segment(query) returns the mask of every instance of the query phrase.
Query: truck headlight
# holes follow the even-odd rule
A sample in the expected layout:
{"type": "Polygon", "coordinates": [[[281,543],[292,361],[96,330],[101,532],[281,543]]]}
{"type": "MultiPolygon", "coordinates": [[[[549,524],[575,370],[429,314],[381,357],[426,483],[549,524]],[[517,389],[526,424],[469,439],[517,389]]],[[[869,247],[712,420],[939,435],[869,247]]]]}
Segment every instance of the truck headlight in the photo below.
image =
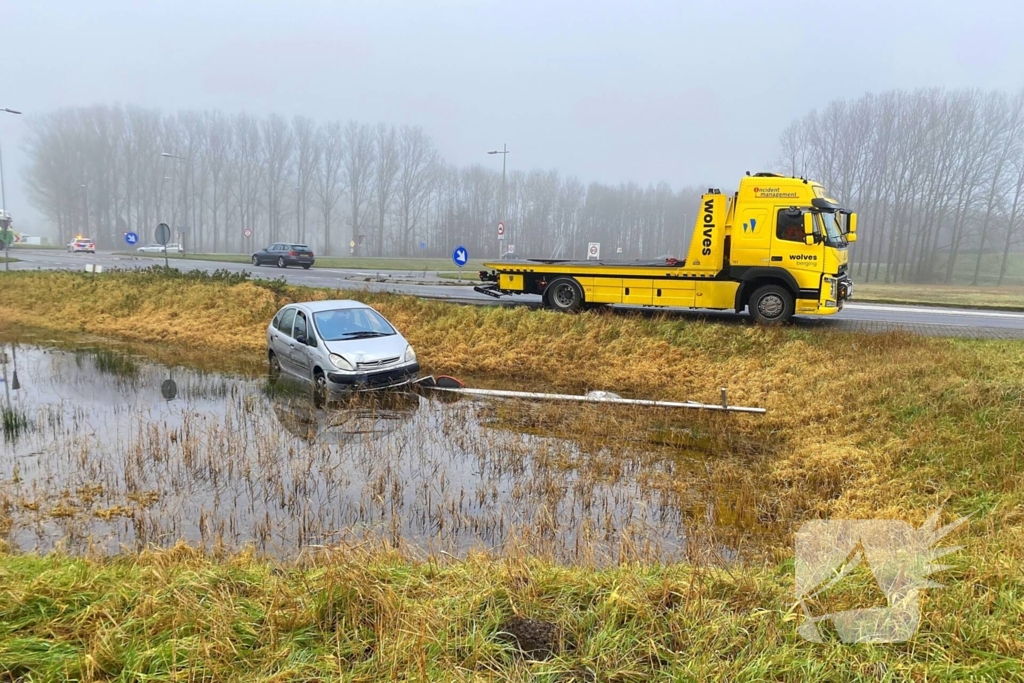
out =
{"type": "Polygon", "coordinates": [[[411,345],[407,345],[404,358],[404,362],[412,362],[416,360],[416,354],[414,349],[411,345]]]}
{"type": "Polygon", "coordinates": [[[329,358],[336,368],[347,371],[351,371],[356,370],[354,366],[342,356],[337,354],[330,354],[329,358]]]}
{"type": "Polygon", "coordinates": [[[837,290],[837,281],[831,278],[828,280],[829,284],[829,290],[830,294],[829,298],[834,299],[836,298],[837,290]]]}

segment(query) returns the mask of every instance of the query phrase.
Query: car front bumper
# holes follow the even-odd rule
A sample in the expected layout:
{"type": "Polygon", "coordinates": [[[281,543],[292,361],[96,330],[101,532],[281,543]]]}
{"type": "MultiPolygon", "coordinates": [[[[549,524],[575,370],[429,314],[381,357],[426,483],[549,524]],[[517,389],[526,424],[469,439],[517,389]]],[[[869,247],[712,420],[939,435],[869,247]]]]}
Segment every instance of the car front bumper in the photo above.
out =
{"type": "Polygon", "coordinates": [[[333,391],[342,392],[347,391],[385,388],[403,385],[417,379],[420,367],[417,361],[397,368],[368,372],[355,372],[345,373],[331,372],[327,373],[328,387],[333,391]]]}

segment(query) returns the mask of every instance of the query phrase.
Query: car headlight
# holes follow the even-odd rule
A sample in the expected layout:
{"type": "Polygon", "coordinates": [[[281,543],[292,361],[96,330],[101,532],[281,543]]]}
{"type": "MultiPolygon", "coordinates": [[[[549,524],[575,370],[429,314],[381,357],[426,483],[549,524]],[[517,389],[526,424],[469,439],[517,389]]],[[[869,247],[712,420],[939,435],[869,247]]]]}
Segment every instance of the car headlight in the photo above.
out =
{"type": "Polygon", "coordinates": [[[342,356],[337,354],[330,354],[329,358],[336,368],[342,370],[351,371],[356,370],[354,366],[342,356]]]}
{"type": "Polygon", "coordinates": [[[415,351],[411,345],[407,345],[404,358],[404,362],[411,362],[416,360],[416,355],[415,351]]]}

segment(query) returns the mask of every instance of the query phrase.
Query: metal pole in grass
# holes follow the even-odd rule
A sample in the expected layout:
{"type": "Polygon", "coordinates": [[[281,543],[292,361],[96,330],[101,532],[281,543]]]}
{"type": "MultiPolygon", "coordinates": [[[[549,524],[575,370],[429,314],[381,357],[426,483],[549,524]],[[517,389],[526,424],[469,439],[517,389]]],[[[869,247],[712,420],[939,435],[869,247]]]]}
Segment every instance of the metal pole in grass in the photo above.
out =
{"type": "MultiPolygon", "coordinates": [[[[2,206],[3,215],[0,219],[0,227],[3,231],[5,256],[5,270],[9,271],[10,267],[9,248],[10,244],[13,239],[13,234],[8,234],[9,228],[11,222],[6,210],[6,205],[3,176],[2,155],[2,151],[0,151],[0,203],[2,206]]],[[[2,108],[0,112],[21,115],[20,111],[15,110],[8,108],[2,108]]]]}

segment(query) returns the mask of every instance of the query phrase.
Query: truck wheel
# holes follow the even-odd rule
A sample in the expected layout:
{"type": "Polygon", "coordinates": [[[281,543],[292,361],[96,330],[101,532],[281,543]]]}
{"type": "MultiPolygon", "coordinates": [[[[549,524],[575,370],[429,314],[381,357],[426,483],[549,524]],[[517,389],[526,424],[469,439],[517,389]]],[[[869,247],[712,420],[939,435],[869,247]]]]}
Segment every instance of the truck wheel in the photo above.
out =
{"type": "Polygon", "coordinates": [[[577,282],[571,278],[558,278],[548,286],[544,293],[548,306],[553,310],[564,312],[575,312],[581,309],[584,303],[583,291],[577,282]]]}
{"type": "Polygon", "coordinates": [[[790,319],[794,311],[794,299],[788,290],[778,285],[767,285],[756,290],[748,301],[748,309],[755,322],[765,325],[774,325],[786,322],[790,319]]]}

